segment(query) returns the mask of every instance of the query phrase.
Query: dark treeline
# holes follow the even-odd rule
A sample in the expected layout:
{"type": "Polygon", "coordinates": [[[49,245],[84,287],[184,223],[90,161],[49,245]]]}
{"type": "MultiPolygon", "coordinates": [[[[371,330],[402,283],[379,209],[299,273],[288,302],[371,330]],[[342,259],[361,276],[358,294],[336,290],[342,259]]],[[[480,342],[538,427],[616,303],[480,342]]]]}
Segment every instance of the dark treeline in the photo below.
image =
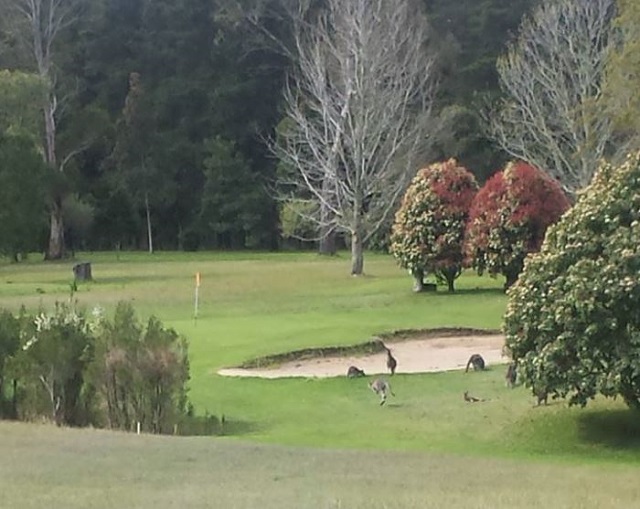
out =
{"type": "MultiPolygon", "coordinates": [[[[60,178],[45,180],[50,200],[62,203],[67,249],[274,249],[281,246],[279,207],[267,190],[278,165],[264,140],[272,137],[282,118],[282,91],[290,62],[286,50],[273,40],[286,44],[290,27],[286,17],[280,14],[283,0],[252,0],[245,2],[198,0],[95,0],[81,4],[75,22],[61,30],[54,44],[55,87],[58,92],[58,147],[69,156],[60,178]]],[[[499,93],[495,68],[495,60],[533,2],[526,0],[425,0],[440,52],[440,116],[443,127],[437,141],[434,159],[456,157],[482,181],[503,163],[501,154],[484,138],[477,113],[480,103],[499,93]]],[[[0,34],[0,69],[36,71],[28,51],[16,36],[19,26],[5,23],[0,34]]],[[[8,254],[35,248],[45,250],[50,222],[43,218],[37,245],[10,248],[8,254]]]]}

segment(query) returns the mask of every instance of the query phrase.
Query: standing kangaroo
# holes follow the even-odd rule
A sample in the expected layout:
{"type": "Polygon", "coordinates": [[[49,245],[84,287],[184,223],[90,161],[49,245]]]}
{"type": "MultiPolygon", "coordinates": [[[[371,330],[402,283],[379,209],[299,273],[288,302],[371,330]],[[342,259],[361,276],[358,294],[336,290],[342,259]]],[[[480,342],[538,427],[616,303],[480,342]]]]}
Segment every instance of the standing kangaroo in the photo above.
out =
{"type": "Polygon", "coordinates": [[[380,378],[376,378],[368,384],[370,389],[375,393],[380,396],[381,400],[380,402],[380,406],[384,405],[386,401],[388,394],[395,396],[393,392],[389,383],[385,380],[380,378]]]}
{"type": "Polygon", "coordinates": [[[397,365],[397,361],[393,356],[391,353],[390,349],[383,345],[386,350],[387,354],[387,359],[386,363],[387,367],[390,371],[391,375],[394,375],[397,365]]]}

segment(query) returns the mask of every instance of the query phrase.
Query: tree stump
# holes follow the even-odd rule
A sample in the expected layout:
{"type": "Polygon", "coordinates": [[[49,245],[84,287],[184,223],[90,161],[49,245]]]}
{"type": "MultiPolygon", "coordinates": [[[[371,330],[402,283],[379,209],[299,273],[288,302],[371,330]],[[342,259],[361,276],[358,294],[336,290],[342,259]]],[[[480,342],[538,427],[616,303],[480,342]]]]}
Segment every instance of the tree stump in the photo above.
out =
{"type": "Polygon", "coordinates": [[[73,266],[74,277],[76,281],[91,281],[92,279],[91,262],[82,262],[84,263],[79,263],[73,266]]]}

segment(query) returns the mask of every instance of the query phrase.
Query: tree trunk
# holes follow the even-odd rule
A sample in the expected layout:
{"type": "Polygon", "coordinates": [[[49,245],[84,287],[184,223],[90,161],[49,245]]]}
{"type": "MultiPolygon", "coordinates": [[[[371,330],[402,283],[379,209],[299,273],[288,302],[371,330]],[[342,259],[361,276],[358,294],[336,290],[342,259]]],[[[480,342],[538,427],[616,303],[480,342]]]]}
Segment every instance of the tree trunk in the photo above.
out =
{"type": "Polygon", "coordinates": [[[145,198],[146,220],[147,230],[148,250],[151,255],[154,252],[153,245],[152,229],[151,222],[151,218],[149,202],[148,197],[148,191],[145,194],[145,198]]]}
{"type": "Polygon", "coordinates": [[[63,221],[61,200],[58,197],[54,202],[50,214],[50,233],[48,249],[44,259],[49,260],[58,260],[64,258],[66,255],[64,236],[64,226],[63,221]]]}
{"type": "MultiPolygon", "coordinates": [[[[44,109],[45,135],[45,158],[47,162],[52,170],[58,170],[57,166],[56,151],[56,126],[55,113],[57,100],[55,94],[48,94],[44,109]]],[[[43,75],[42,77],[46,79],[49,76],[43,75]]]]}
{"type": "Polygon", "coordinates": [[[413,290],[416,294],[424,291],[424,271],[421,269],[417,269],[411,272],[414,279],[413,290]]]}
{"type": "Polygon", "coordinates": [[[506,278],[506,280],[505,284],[503,288],[505,292],[516,282],[519,276],[519,273],[515,272],[509,272],[505,274],[506,278]]]}
{"type": "MultiPolygon", "coordinates": [[[[62,212],[62,196],[55,196],[53,204],[50,213],[50,229],[49,244],[47,252],[45,256],[45,260],[58,260],[64,258],[66,254],[64,234],[64,224],[62,212]]],[[[45,160],[51,171],[58,171],[56,155],[56,126],[55,113],[57,106],[57,100],[54,93],[50,92],[46,98],[44,109],[45,139],[45,160]]],[[[41,73],[42,78],[48,78],[48,73],[41,73]]]]}
{"type": "Polygon", "coordinates": [[[363,273],[364,262],[363,253],[363,247],[362,236],[360,232],[356,230],[352,232],[351,241],[351,256],[352,264],[351,275],[362,275],[363,273]]]}
{"type": "Polygon", "coordinates": [[[336,251],[336,236],[334,231],[328,231],[324,232],[319,242],[318,251],[319,255],[327,255],[331,256],[335,255],[336,251]]]}
{"type": "Polygon", "coordinates": [[[18,381],[17,379],[13,379],[13,383],[12,406],[12,418],[17,420],[18,418],[18,381]]]}
{"type": "Polygon", "coordinates": [[[456,266],[443,269],[441,273],[447,283],[448,291],[452,293],[455,291],[454,283],[456,279],[460,274],[460,270],[456,266]]]}
{"type": "MultiPolygon", "coordinates": [[[[335,232],[332,223],[332,212],[326,202],[321,200],[320,223],[320,239],[318,249],[319,254],[324,255],[334,255],[336,252],[336,245],[335,232]]],[[[323,180],[322,185],[322,195],[324,200],[329,200],[331,194],[332,180],[328,174],[323,180]]],[[[336,138],[332,152],[332,158],[335,158],[335,154],[337,150],[337,143],[340,138],[336,138]]]]}
{"type": "Polygon", "coordinates": [[[449,273],[448,273],[446,278],[448,287],[448,291],[452,293],[455,291],[454,284],[455,278],[449,273]]]}

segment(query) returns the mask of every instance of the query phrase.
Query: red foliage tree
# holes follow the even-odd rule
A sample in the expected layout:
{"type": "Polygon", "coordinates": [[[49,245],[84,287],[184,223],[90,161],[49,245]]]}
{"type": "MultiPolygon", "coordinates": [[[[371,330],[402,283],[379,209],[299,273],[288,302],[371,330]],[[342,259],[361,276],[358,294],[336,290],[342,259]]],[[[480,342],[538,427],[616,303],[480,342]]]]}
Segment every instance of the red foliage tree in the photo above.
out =
{"type": "Polygon", "coordinates": [[[471,206],[465,239],[465,251],[468,263],[481,274],[486,271],[493,276],[501,274],[506,277],[505,289],[510,287],[517,279],[523,267],[525,258],[528,254],[539,250],[545,235],[547,227],[557,221],[564,212],[569,208],[570,204],[559,183],[542,171],[527,163],[520,161],[508,163],[504,170],[492,176],[476,195],[471,206]]]}
{"type": "Polygon", "coordinates": [[[453,158],[445,162],[436,163],[426,168],[419,170],[406,192],[401,205],[396,214],[391,240],[391,251],[401,266],[409,270],[416,280],[415,290],[420,291],[423,287],[424,276],[429,273],[433,273],[439,282],[446,282],[450,291],[454,291],[454,281],[461,274],[464,258],[463,246],[465,226],[470,206],[478,187],[474,176],[453,158]]]}

